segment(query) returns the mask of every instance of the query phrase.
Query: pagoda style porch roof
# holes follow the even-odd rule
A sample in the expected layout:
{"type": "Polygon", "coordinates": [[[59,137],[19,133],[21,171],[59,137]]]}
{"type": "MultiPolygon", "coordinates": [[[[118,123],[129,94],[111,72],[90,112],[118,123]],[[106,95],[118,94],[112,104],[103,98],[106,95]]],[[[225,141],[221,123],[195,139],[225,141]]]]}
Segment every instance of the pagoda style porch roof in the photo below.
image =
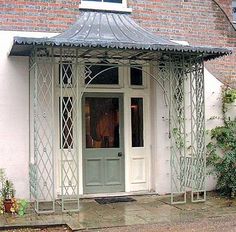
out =
{"type": "MultiPolygon", "coordinates": [[[[97,48],[97,49],[134,51],[139,54],[142,53],[142,55],[152,54],[157,51],[164,52],[170,52],[193,53],[203,56],[204,60],[207,60],[230,54],[230,50],[226,48],[195,46],[180,44],[152,33],[138,25],[130,16],[130,14],[124,13],[117,13],[98,11],[82,11],[81,15],[75,23],[66,31],[58,35],[48,38],[49,37],[42,38],[14,37],[12,47],[10,51],[10,56],[29,56],[33,48],[39,46],[77,48],[81,48],[89,50],[97,48]]],[[[152,60],[154,56],[150,56],[152,60]]]]}

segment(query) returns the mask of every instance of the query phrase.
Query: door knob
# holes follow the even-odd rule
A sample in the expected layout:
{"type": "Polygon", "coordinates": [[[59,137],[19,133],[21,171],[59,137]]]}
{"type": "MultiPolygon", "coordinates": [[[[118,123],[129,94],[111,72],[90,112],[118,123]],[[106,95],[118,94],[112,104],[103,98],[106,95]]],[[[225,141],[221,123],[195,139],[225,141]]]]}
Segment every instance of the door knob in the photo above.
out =
{"type": "Polygon", "coordinates": [[[123,153],[122,155],[122,152],[118,152],[118,157],[122,157],[123,153]]]}

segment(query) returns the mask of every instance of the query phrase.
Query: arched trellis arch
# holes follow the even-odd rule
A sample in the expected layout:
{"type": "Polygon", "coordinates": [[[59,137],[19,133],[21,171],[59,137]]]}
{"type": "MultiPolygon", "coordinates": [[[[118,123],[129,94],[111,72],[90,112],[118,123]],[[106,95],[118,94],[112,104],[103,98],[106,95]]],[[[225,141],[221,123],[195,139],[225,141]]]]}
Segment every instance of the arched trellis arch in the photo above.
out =
{"type": "MultiPolygon", "coordinates": [[[[30,158],[30,187],[31,197],[35,200],[37,212],[55,212],[55,179],[54,162],[56,153],[54,149],[55,124],[54,119],[54,90],[56,85],[55,78],[57,67],[59,67],[60,109],[61,114],[60,123],[60,150],[61,162],[60,166],[62,210],[67,211],[79,210],[79,190],[78,129],[79,119],[78,110],[81,106],[82,96],[91,82],[100,75],[115,67],[109,67],[91,78],[83,88],[78,90],[85,77],[91,75],[82,68],[87,61],[95,65],[99,60],[103,60],[104,50],[95,50],[95,55],[87,58],[86,53],[78,48],[65,48],[39,47],[34,49],[30,58],[30,75],[33,82],[33,107],[34,111],[33,122],[33,151],[30,158]],[[43,209],[40,205],[44,201],[51,203],[47,210],[43,209]],[[70,76],[66,74],[69,69],[70,76]],[[70,141],[68,144],[68,136],[70,141]]],[[[153,68],[153,72],[143,71],[147,77],[151,79],[162,89],[166,105],[169,112],[169,132],[171,156],[170,162],[171,170],[171,203],[186,203],[186,193],[188,189],[192,192],[192,202],[205,200],[205,162],[204,87],[204,69],[202,56],[198,54],[175,52],[161,52],[157,59],[128,59],[124,57],[114,59],[118,66],[128,66],[138,69],[142,60],[153,68]]]]}

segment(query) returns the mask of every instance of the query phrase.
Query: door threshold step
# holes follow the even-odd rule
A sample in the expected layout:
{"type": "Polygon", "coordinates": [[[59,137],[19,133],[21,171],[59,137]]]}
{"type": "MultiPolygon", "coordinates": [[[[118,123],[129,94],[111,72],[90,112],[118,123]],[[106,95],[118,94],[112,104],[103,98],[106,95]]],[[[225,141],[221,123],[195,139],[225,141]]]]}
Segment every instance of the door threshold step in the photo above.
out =
{"type": "Polygon", "coordinates": [[[109,197],[115,197],[130,196],[134,196],[151,195],[159,195],[159,194],[155,192],[144,191],[140,191],[138,192],[125,192],[109,193],[105,193],[89,194],[84,194],[80,196],[80,199],[88,199],[92,198],[109,197]]]}

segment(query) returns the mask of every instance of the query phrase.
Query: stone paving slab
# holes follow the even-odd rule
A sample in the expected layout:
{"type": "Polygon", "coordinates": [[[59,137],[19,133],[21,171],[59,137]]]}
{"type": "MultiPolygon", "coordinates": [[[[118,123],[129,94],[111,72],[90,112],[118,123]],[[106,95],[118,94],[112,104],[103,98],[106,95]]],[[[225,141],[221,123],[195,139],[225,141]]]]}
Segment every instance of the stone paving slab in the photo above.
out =
{"type": "Polygon", "coordinates": [[[37,227],[55,225],[66,225],[74,231],[102,228],[124,226],[142,225],[158,223],[160,224],[183,223],[191,222],[208,218],[215,218],[230,215],[236,215],[236,201],[228,200],[224,198],[221,198],[211,193],[210,195],[205,203],[192,203],[188,201],[188,203],[183,205],[169,205],[169,196],[162,197],[158,196],[142,196],[132,197],[137,200],[136,202],[120,203],[101,205],[96,202],[92,199],[81,199],[80,206],[80,213],[65,213],[57,212],[53,214],[44,214],[38,215],[31,209],[28,210],[27,214],[21,217],[16,215],[6,214],[0,216],[0,229],[15,227],[37,227]]]}

